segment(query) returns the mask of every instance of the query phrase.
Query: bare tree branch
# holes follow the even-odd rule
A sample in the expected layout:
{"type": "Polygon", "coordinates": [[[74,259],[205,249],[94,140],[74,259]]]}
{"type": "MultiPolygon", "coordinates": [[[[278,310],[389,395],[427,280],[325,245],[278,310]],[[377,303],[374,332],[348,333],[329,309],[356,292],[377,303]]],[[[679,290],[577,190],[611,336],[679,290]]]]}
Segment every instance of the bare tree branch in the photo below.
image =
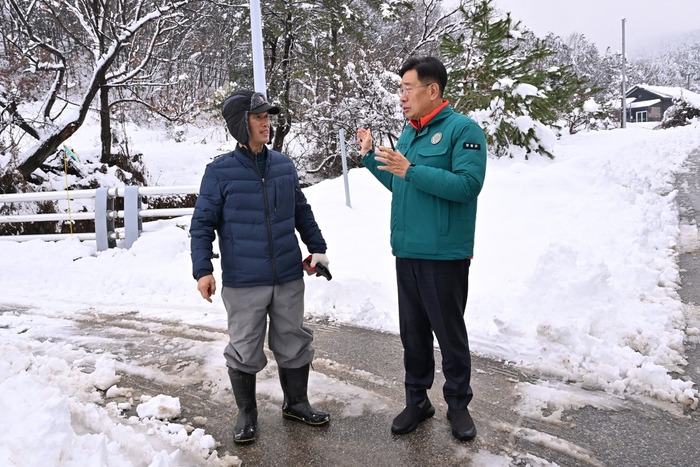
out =
{"type": "MultiPolygon", "coordinates": [[[[93,72],[78,106],[77,114],[54,129],[48,136],[22,155],[19,169],[25,178],[38,167],[68,138],[82,125],[90,109],[90,105],[102,87],[109,84],[108,79],[111,68],[118,60],[122,51],[130,46],[138,34],[152,24],[156,25],[150,43],[155,44],[159,34],[168,29],[160,27],[163,22],[174,20],[181,16],[179,9],[188,4],[190,0],[171,1],[163,4],[147,3],[143,0],[137,1],[129,11],[118,11],[112,12],[105,10],[104,5],[99,3],[87,4],[79,0],[75,4],[63,3],[74,20],[82,27],[81,32],[87,35],[91,44],[94,62],[93,72]],[[107,15],[113,15],[109,18],[118,34],[108,38],[103,29],[107,15]],[[122,24],[117,21],[128,15],[130,19],[122,24]]],[[[22,11],[15,0],[9,0],[23,24],[23,31],[31,43],[35,43],[64,63],[63,73],[65,73],[65,59],[62,53],[47,42],[36,37],[29,22],[29,14],[33,9],[33,4],[28,5],[27,11],[22,11]]],[[[63,84],[63,74],[55,81],[50,93],[50,105],[46,106],[46,117],[50,113],[58,92],[63,84]]],[[[144,61],[136,66],[136,71],[125,74],[134,77],[143,69],[144,61]]],[[[145,61],[149,60],[153,49],[149,47],[150,52],[145,56],[145,61]]]]}
{"type": "Polygon", "coordinates": [[[10,123],[20,128],[35,139],[39,140],[40,138],[38,131],[31,125],[27,122],[19,112],[15,100],[4,91],[0,93],[0,108],[5,112],[7,112],[10,118],[10,123]]]}

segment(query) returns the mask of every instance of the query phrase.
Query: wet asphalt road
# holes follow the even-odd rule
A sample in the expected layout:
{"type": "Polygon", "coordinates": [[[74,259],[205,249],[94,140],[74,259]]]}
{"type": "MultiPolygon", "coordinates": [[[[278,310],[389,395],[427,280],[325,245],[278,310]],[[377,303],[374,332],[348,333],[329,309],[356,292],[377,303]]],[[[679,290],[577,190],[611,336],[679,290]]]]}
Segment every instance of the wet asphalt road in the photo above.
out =
{"type": "MultiPolygon", "coordinates": [[[[682,300],[688,307],[688,327],[694,327],[700,329],[700,234],[695,240],[695,244],[687,247],[681,246],[681,252],[679,256],[679,264],[682,288],[678,291],[682,300]]],[[[690,157],[686,166],[688,171],[677,177],[676,186],[678,190],[678,202],[681,224],[695,226],[695,235],[699,234],[696,229],[700,229],[700,148],[690,157]]],[[[688,360],[686,373],[691,380],[700,383],[700,337],[696,336],[685,341],[688,360]]],[[[696,465],[700,466],[700,462],[696,465]]]]}
{"type": "MultiPolygon", "coordinates": [[[[596,397],[598,408],[586,407],[565,412],[558,423],[532,419],[517,413],[518,400],[516,384],[546,380],[546,375],[528,375],[509,365],[475,356],[473,383],[475,397],[470,408],[478,428],[478,436],[473,442],[460,442],[452,438],[440,390],[443,380],[440,374],[429,394],[437,410],[435,417],[423,423],[412,434],[397,436],[390,432],[391,419],[403,408],[401,346],[397,336],[370,330],[327,324],[312,324],[317,350],[312,379],[328,376],[347,386],[353,398],[360,392],[367,405],[359,412],[341,398],[314,404],[332,413],[332,420],[328,426],[318,428],[281,419],[280,400],[259,393],[259,433],[255,443],[242,446],[232,443],[231,432],[235,409],[232,395],[207,401],[204,388],[162,384],[131,376],[122,377],[119,387],[133,387],[135,394],[158,392],[180,397],[183,417],[191,421],[197,416],[207,416],[206,431],[222,443],[218,453],[238,456],[244,466],[386,466],[409,467],[434,466],[495,466],[495,456],[500,456],[504,466],[523,466],[692,467],[700,467],[700,416],[697,412],[674,408],[646,399],[626,399],[595,392],[589,397],[596,397]]],[[[272,376],[267,382],[278,384],[272,376]]]]}

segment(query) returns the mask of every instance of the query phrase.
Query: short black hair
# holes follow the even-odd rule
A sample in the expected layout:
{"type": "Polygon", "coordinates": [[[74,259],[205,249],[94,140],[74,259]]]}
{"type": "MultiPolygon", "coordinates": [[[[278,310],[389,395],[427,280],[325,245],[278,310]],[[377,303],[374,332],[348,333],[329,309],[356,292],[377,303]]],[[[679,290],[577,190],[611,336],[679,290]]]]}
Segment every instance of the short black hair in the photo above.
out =
{"type": "Polygon", "coordinates": [[[423,83],[431,79],[438,84],[441,96],[443,95],[447,84],[447,74],[445,66],[438,58],[430,56],[412,57],[406,60],[402,65],[399,71],[400,78],[409,70],[416,70],[419,80],[423,83]]]}

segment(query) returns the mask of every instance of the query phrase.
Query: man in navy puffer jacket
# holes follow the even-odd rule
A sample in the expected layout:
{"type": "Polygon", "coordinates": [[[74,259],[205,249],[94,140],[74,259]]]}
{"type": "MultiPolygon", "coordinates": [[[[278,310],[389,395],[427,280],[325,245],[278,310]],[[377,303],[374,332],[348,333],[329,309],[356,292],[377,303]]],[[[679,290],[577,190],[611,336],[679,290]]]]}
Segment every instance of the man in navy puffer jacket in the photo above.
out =
{"type": "Polygon", "coordinates": [[[268,342],[277,362],[284,399],[282,410],[285,419],[302,421],[315,426],[326,424],[330,419],[330,414],[311,408],[307,395],[309,367],[314,355],[312,331],[303,325],[304,291],[302,256],[295,229],[312,254],[311,269],[320,264],[327,267],[326,244],[301,188],[293,162],[285,155],[267,148],[270,137],[270,114],[279,114],[279,108],[270,105],[261,93],[243,90],[234,93],[223,103],[222,112],[230,132],[239,144],[235,150],[217,158],[206,167],[190,228],[193,274],[202,297],[209,301],[216,290],[212,262],[214,238],[218,234],[223,284],[222,299],[227,310],[229,341],[224,353],[234,394],[239,410],[233,432],[234,441],[238,443],[254,442],[257,426],[257,407],[255,397],[256,374],[268,364],[263,349],[268,316],[270,323],[268,342]]]}

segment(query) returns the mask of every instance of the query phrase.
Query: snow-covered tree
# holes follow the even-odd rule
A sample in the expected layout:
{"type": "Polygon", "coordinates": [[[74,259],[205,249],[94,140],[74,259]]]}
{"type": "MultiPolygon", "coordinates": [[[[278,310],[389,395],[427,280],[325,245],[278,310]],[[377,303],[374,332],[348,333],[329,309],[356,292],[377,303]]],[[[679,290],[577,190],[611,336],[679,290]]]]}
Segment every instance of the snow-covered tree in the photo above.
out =
{"type": "MultiPolygon", "coordinates": [[[[19,171],[26,178],[59,148],[61,144],[80,128],[97,96],[102,126],[103,158],[109,158],[110,138],[109,90],[137,84],[144,86],[166,86],[152,61],[156,54],[171,37],[171,33],[187,24],[189,18],[184,12],[184,7],[196,3],[188,0],[163,1],[157,0],[137,0],[93,2],[85,0],[68,1],[32,0],[8,0],[6,9],[2,10],[3,18],[9,20],[8,26],[0,30],[3,37],[5,51],[21,59],[25,72],[41,76],[34,91],[42,101],[38,118],[24,119],[35,130],[38,142],[19,156],[19,171]],[[63,111],[68,108],[73,110],[69,113],[63,111]]],[[[192,14],[194,7],[187,10],[192,14]]]]}
{"type": "MultiPolygon", "coordinates": [[[[543,39],[544,45],[552,53],[535,64],[540,70],[547,70],[550,75],[548,82],[548,98],[552,103],[558,118],[558,124],[572,134],[584,129],[604,127],[610,110],[612,94],[607,91],[619,82],[620,68],[602,67],[602,59],[597,47],[586,39],[583,34],[574,33],[563,39],[550,33],[543,39]]],[[[531,32],[526,32],[523,37],[530,43],[538,43],[531,32]]],[[[619,96],[619,89],[615,94],[619,96]]]]}
{"type": "Polygon", "coordinates": [[[274,150],[289,147],[301,152],[300,167],[326,177],[341,172],[338,132],[342,127],[350,139],[359,122],[370,123],[380,137],[392,138],[400,130],[402,118],[397,118],[396,111],[398,100],[395,93],[398,83],[393,73],[409,55],[433,53],[442,35],[451,30],[451,14],[442,12],[440,0],[421,0],[415,3],[404,0],[382,3],[371,0],[357,0],[346,2],[335,0],[317,0],[301,4],[287,0],[274,0],[262,9],[270,98],[282,107],[282,113],[275,126],[274,150]],[[284,141],[291,131],[294,140],[284,141]]]}
{"type": "Polygon", "coordinates": [[[638,69],[640,74],[638,83],[656,85],[676,87],[682,87],[694,92],[700,92],[700,29],[674,38],[662,44],[633,61],[633,65],[638,69]]]}
{"type": "MultiPolygon", "coordinates": [[[[310,105],[304,114],[304,122],[299,136],[305,140],[303,146],[314,154],[308,154],[306,173],[324,178],[342,173],[341,155],[339,149],[339,130],[344,130],[346,147],[350,156],[355,154],[355,133],[357,128],[364,127],[371,129],[377,143],[393,146],[403,126],[404,119],[398,104],[398,97],[395,91],[400,83],[398,75],[386,69],[380,60],[371,58],[376,54],[359,50],[353,60],[346,64],[339,78],[341,99],[333,103],[326,99],[319,99],[316,105],[310,105]]],[[[350,157],[348,161],[348,168],[360,166],[360,157],[350,157]]],[[[313,96],[315,92],[310,92],[308,96],[313,96]]]]}
{"type": "Polygon", "coordinates": [[[688,125],[694,120],[700,120],[700,99],[696,95],[692,98],[682,94],[673,98],[673,105],[667,109],[664,115],[660,128],[665,129],[675,127],[688,125]]]}
{"type": "Polygon", "coordinates": [[[448,62],[450,81],[448,93],[453,99],[453,105],[457,110],[472,115],[484,128],[491,153],[497,156],[528,157],[532,152],[551,157],[556,136],[553,130],[562,114],[570,110],[573,96],[585,89],[585,79],[579,78],[568,66],[543,67],[541,63],[554,53],[543,42],[525,31],[509,15],[499,16],[495,11],[492,0],[481,0],[469,8],[462,8],[465,27],[459,34],[444,36],[441,49],[448,62]]]}
{"type": "Polygon", "coordinates": [[[439,55],[439,48],[443,36],[452,34],[460,29],[462,18],[460,12],[462,6],[473,3],[474,0],[462,0],[458,3],[448,6],[441,0],[415,0],[402,3],[396,2],[392,3],[392,10],[387,6],[382,9],[382,17],[372,23],[380,35],[385,49],[386,57],[395,57],[399,65],[407,58],[418,55],[439,55]]]}
{"type": "Polygon", "coordinates": [[[353,51],[362,40],[364,17],[353,14],[353,8],[366,10],[370,7],[363,2],[343,2],[336,0],[314,0],[302,3],[291,0],[271,0],[263,5],[263,35],[265,50],[269,98],[281,106],[282,112],[276,121],[273,149],[282,150],[285,139],[295,123],[299,122],[305,110],[312,104],[317,109],[324,103],[334,107],[342,97],[340,90],[344,55],[353,51]]]}

